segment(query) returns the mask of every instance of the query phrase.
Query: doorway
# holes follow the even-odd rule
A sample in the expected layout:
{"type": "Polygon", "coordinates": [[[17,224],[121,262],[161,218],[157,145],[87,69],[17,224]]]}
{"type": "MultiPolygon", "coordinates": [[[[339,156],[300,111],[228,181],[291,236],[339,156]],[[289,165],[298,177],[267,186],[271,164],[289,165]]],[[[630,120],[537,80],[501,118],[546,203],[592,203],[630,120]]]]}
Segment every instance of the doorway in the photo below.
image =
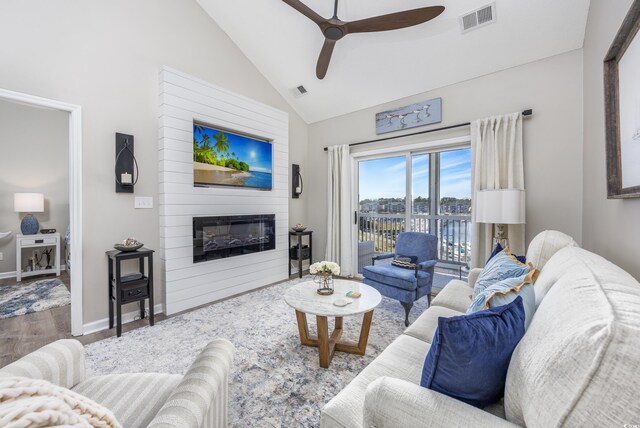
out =
{"type": "Polygon", "coordinates": [[[449,148],[441,147],[430,149],[410,149],[400,152],[386,153],[378,155],[362,156],[357,160],[357,188],[358,238],[359,259],[370,257],[362,252],[385,253],[394,253],[397,234],[406,231],[426,232],[438,237],[438,266],[455,269],[467,266],[470,260],[471,226],[470,210],[471,204],[471,148],[458,146],[449,148]]]}
{"type": "MultiPolygon", "coordinates": [[[[76,336],[83,335],[82,298],[83,285],[82,243],[82,127],[82,115],[80,106],[54,100],[8,90],[0,88],[0,100],[14,102],[34,107],[53,109],[68,113],[69,119],[68,132],[69,148],[68,153],[69,213],[69,233],[68,238],[69,252],[68,257],[73,262],[73,267],[70,272],[71,292],[71,335],[76,336]]],[[[59,231],[64,236],[68,226],[64,225],[64,230],[59,231]]],[[[28,161],[28,156],[25,156],[25,161],[28,161]]]]}

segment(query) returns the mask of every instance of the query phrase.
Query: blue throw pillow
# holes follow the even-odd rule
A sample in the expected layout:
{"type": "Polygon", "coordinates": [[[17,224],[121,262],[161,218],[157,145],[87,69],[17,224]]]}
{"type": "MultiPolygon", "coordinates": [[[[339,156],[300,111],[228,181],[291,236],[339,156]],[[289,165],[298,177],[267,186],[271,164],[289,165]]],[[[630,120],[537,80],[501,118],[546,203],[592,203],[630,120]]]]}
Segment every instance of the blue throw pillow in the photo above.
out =
{"type": "Polygon", "coordinates": [[[507,247],[492,258],[488,262],[478,277],[474,285],[473,294],[473,299],[486,288],[491,285],[507,278],[518,277],[528,274],[534,267],[530,264],[524,264],[519,261],[512,255],[507,247]]]}
{"type": "MultiPolygon", "coordinates": [[[[498,242],[497,241],[496,245],[493,250],[486,263],[503,250],[503,249],[502,245],[498,242]]],[[[520,256],[514,255],[518,261],[524,264],[526,264],[526,256],[520,256]]]]}
{"type": "Polygon", "coordinates": [[[533,284],[539,272],[538,270],[533,270],[527,274],[517,277],[505,279],[489,286],[481,292],[474,298],[467,311],[467,315],[478,311],[505,305],[515,300],[518,296],[522,296],[525,315],[525,330],[527,329],[536,310],[535,301],[535,293],[533,288],[533,284]]]}
{"type": "Polygon", "coordinates": [[[464,315],[438,319],[438,326],[431,346],[424,363],[421,381],[421,386],[428,388],[477,407],[482,408],[499,400],[504,394],[506,376],[512,353],[524,334],[524,310],[522,298],[518,296],[515,300],[507,305],[477,312],[470,315],[464,315]]]}

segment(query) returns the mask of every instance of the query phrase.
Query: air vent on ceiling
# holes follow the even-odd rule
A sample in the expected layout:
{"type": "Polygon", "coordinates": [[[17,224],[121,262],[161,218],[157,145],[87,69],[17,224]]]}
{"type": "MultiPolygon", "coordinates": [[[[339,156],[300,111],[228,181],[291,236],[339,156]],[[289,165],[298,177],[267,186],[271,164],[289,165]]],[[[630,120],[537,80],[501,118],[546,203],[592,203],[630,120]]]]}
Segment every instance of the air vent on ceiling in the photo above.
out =
{"type": "Polygon", "coordinates": [[[495,2],[482,7],[466,14],[460,17],[461,28],[463,33],[492,23],[496,21],[496,17],[495,2]]]}
{"type": "Polygon", "coordinates": [[[298,98],[304,96],[308,94],[308,92],[306,88],[302,85],[300,85],[290,90],[293,95],[298,98]]]}

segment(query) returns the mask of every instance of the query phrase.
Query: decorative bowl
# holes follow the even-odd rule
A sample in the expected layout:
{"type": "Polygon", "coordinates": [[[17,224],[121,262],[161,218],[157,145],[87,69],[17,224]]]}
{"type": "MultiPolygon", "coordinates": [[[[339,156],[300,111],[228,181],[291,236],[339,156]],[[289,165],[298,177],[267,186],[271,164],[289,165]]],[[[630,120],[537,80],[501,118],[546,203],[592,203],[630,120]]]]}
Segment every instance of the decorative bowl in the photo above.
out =
{"type": "Polygon", "coordinates": [[[144,243],[138,243],[134,245],[132,245],[114,244],[114,248],[117,250],[124,252],[130,252],[135,251],[143,247],[144,243]]]}
{"type": "Polygon", "coordinates": [[[306,227],[301,225],[297,225],[293,227],[292,226],[292,230],[296,232],[302,232],[308,228],[306,227]]]}

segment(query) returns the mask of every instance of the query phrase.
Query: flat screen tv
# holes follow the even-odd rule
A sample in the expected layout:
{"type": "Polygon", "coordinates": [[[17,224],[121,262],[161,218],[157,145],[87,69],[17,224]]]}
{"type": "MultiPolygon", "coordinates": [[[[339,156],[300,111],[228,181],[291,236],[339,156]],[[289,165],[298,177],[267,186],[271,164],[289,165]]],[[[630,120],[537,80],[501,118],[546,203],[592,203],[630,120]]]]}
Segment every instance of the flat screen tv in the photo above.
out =
{"type": "Polygon", "coordinates": [[[272,190],[272,144],[268,141],[224,130],[214,128],[207,125],[194,122],[193,133],[194,187],[230,186],[254,188],[264,190],[272,190]]]}

